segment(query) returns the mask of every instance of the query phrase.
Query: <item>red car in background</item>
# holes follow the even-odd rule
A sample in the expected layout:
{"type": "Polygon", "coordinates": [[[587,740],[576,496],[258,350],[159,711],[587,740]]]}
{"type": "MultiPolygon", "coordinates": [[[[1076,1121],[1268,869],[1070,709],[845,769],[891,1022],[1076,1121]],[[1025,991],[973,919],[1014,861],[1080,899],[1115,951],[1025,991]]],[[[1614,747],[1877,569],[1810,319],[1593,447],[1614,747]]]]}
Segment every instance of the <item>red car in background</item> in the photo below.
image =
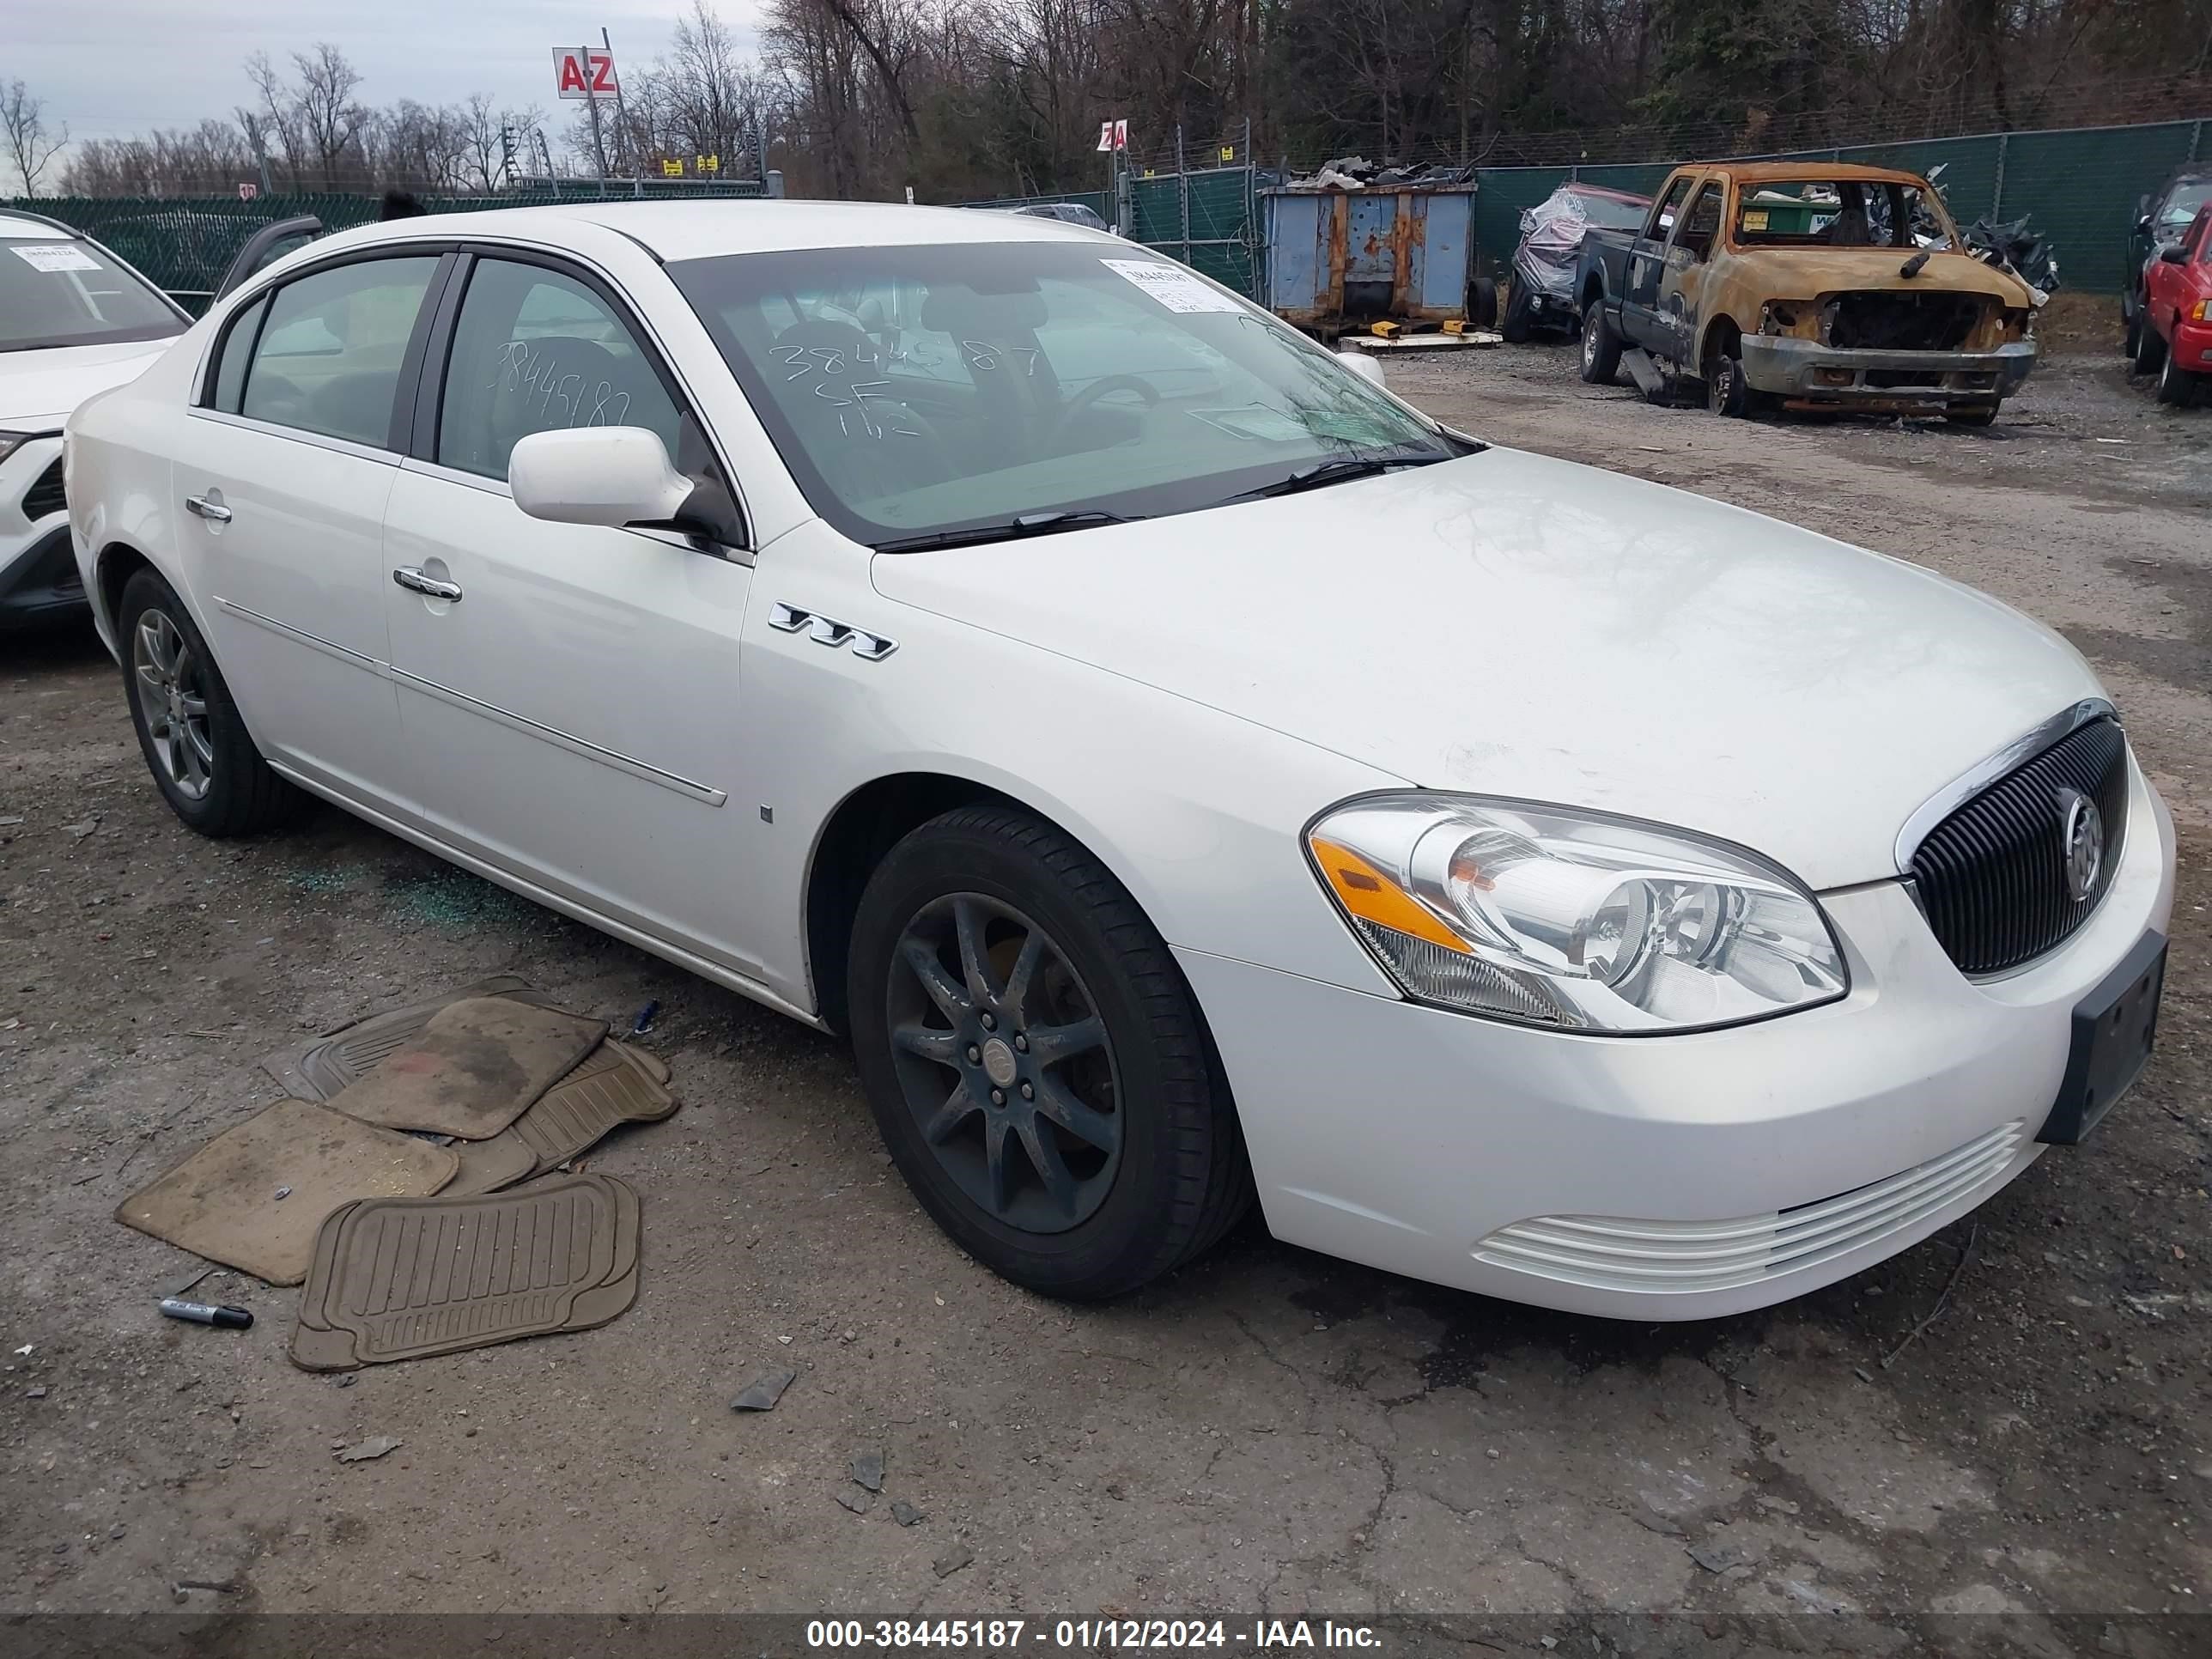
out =
{"type": "Polygon", "coordinates": [[[2140,331],[2135,363],[2137,372],[2157,374],[2155,392],[2159,402],[2184,407],[2194,402],[2212,382],[2212,203],[2200,209],[2179,242],[2160,250],[2147,264],[2143,325],[2140,331]]]}

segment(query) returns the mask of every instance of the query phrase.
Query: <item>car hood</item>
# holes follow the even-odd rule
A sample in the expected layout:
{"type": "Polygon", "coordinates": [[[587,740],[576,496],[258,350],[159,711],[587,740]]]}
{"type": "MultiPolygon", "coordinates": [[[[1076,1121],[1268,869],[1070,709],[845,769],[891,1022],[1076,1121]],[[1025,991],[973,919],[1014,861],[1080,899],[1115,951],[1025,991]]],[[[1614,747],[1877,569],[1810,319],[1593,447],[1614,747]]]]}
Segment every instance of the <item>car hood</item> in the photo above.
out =
{"type": "Polygon", "coordinates": [[[133,380],[173,344],[175,336],[153,340],[0,352],[0,429],[37,431],[59,428],[78,404],[96,394],[133,380]]]}
{"type": "Polygon", "coordinates": [[[1899,274],[1915,250],[1814,246],[1801,248],[1740,251],[1729,256],[1729,281],[1746,284],[1759,298],[1806,299],[1843,291],[1888,290],[1928,290],[1994,295],[2007,307],[2024,310],[2033,304],[2033,296],[2021,280],[1968,255],[1954,252],[1932,252],[1926,265],[1911,278],[1899,274]]]}
{"type": "Polygon", "coordinates": [[[1935,793],[2042,720],[2101,690],[2069,644],[1991,598],[1912,566],[1696,495],[1525,453],[1493,449],[1455,462],[1204,512],[974,548],[875,556],[873,581],[886,598],[1023,641],[1356,758],[1410,784],[1593,808],[1699,830],[1751,846],[1820,889],[1895,877],[1899,828],[1935,793]]]}

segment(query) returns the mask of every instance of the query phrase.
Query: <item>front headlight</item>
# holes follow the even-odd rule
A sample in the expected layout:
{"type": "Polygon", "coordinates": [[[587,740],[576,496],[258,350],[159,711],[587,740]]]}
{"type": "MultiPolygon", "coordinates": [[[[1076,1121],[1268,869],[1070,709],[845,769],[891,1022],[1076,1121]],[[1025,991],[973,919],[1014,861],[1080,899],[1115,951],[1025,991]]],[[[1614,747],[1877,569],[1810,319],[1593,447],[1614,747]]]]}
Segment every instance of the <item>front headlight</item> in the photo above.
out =
{"type": "Polygon", "coordinates": [[[1755,1019],[1838,999],[1849,988],[1843,957],[1816,902],[1788,873],[1746,850],[1678,830],[1515,802],[1423,793],[1364,798],[1328,812],[1307,830],[1306,844],[1318,872],[1355,930],[1402,989],[1418,1000],[1518,1022],[1590,1031],[1640,1033],[1692,1030],[1755,1019]]]}
{"type": "Polygon", "coordinates": [[[12,452],[35,434],[23,432],[0,430],[0,461],[4,461],[12,452]]]}

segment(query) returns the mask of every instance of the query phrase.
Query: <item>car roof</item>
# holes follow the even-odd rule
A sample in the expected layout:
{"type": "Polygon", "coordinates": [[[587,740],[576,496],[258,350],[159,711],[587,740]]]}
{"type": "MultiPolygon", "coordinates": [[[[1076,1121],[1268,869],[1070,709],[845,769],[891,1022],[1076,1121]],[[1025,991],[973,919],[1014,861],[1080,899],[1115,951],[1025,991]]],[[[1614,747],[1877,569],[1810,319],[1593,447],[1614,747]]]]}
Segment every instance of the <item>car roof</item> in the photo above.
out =
{"type": "Polygon", "coordinates": [[[619,232],[666,262],[759,252],[905,245],[1085,240],[1127,247],[1105,234],[1056,218],[890,204],[719,198],[691,201],[591,200],[531,207],[411,216],[349,230],[315,244],[319,249],[425,237],[514,237],[559,246],[565,230],[586,224],[619,232]]]}
{"type": "Polygon", "coordinates": [[[1711,171],[1729,173],[1741,182],[1755,183],[1793,179],[1815,179],[1826,181],[1890,182],[1917,185],[1925,182],[1922,176],[1907,171],[1851,163],[1830,162],[1809,159],[1799,161],[1711,162],[1686,164],[1681,172],[1711,171]]]}
{"type": "Polygon", "coordinates": [[[78,238],[81,233],[66,226],[21,210],[0,209],[0,238],[32,240],[52,240],[61,237],[78,238]]]}
{"type": "Polygon", "coordinates": [[[1650,198],[1617,188],[1577,180],[1569,180],[1562,188],[1572,194],[1604,198],[1630,205],[1648,205],[1650,198]]]}

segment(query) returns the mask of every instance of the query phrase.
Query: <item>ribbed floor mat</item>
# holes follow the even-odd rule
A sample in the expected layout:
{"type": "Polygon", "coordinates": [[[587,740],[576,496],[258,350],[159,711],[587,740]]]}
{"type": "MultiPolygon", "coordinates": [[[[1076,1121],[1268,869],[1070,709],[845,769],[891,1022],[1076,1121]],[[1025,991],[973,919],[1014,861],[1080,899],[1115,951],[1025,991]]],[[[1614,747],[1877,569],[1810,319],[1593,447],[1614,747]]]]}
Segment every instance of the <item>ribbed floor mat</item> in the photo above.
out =
{"type": "Polygon", "coordinates": [[[217,1137],[118,1207],[116,1218],[132,1228],[277,1285],[299,1284],[308,1272],[320,1224],[336,1209],[354,1200],[437,1193],[454,1177],[459,1163],[453,1150],[361,1122],[313,1103],[289,1099],[277,1102],[217,1137]]]}
{"type": "Polygon", "coordinates": [[[291,1349],[294,1363],[311,1370],[333,1370],[455,1352],[552,1331],[584,1328],[609,1321],[629,1306],[637,1291],[639,1206],[635,1193],[622,1182],[596,1175],[557,1176],[514,1191],[482,1197],[367,1200],[331,1214],[318,1235],[291,1349]]]}
{"type": "Polygon", "coordinates": [[[417,1031],[362,1079],[328,1101],[334,1110],[383,1127],[484,1139],[501,1133],[592,1051],[606,1033],[605,1023],[502,997],[462,999],[434,1012],[417,1031]]]}
{"type": "Polygon", "coordinates": [[[495,975],[442,996],[360,1020],[306,1043],[267,1056],[261,1064],[291,1095],[322,1102],[357,1081],[416,1035],[438,1010],[463,999],[499,996],[550,1008],[556,1006],[552,999],[515,975],[495,975]]]}
{"type": "Polygon", "coordinates": [[[581,1153],[623,1122],[661,1121],[676,1110],[677,1102],[665,1087],[667,1068],[652,1056],[609,1040],[516,1120],[507,1132],[483,1145],[489,1149],[511,1139],[530,1150],[535,1169],[551,1169],[581,1153]]]}

